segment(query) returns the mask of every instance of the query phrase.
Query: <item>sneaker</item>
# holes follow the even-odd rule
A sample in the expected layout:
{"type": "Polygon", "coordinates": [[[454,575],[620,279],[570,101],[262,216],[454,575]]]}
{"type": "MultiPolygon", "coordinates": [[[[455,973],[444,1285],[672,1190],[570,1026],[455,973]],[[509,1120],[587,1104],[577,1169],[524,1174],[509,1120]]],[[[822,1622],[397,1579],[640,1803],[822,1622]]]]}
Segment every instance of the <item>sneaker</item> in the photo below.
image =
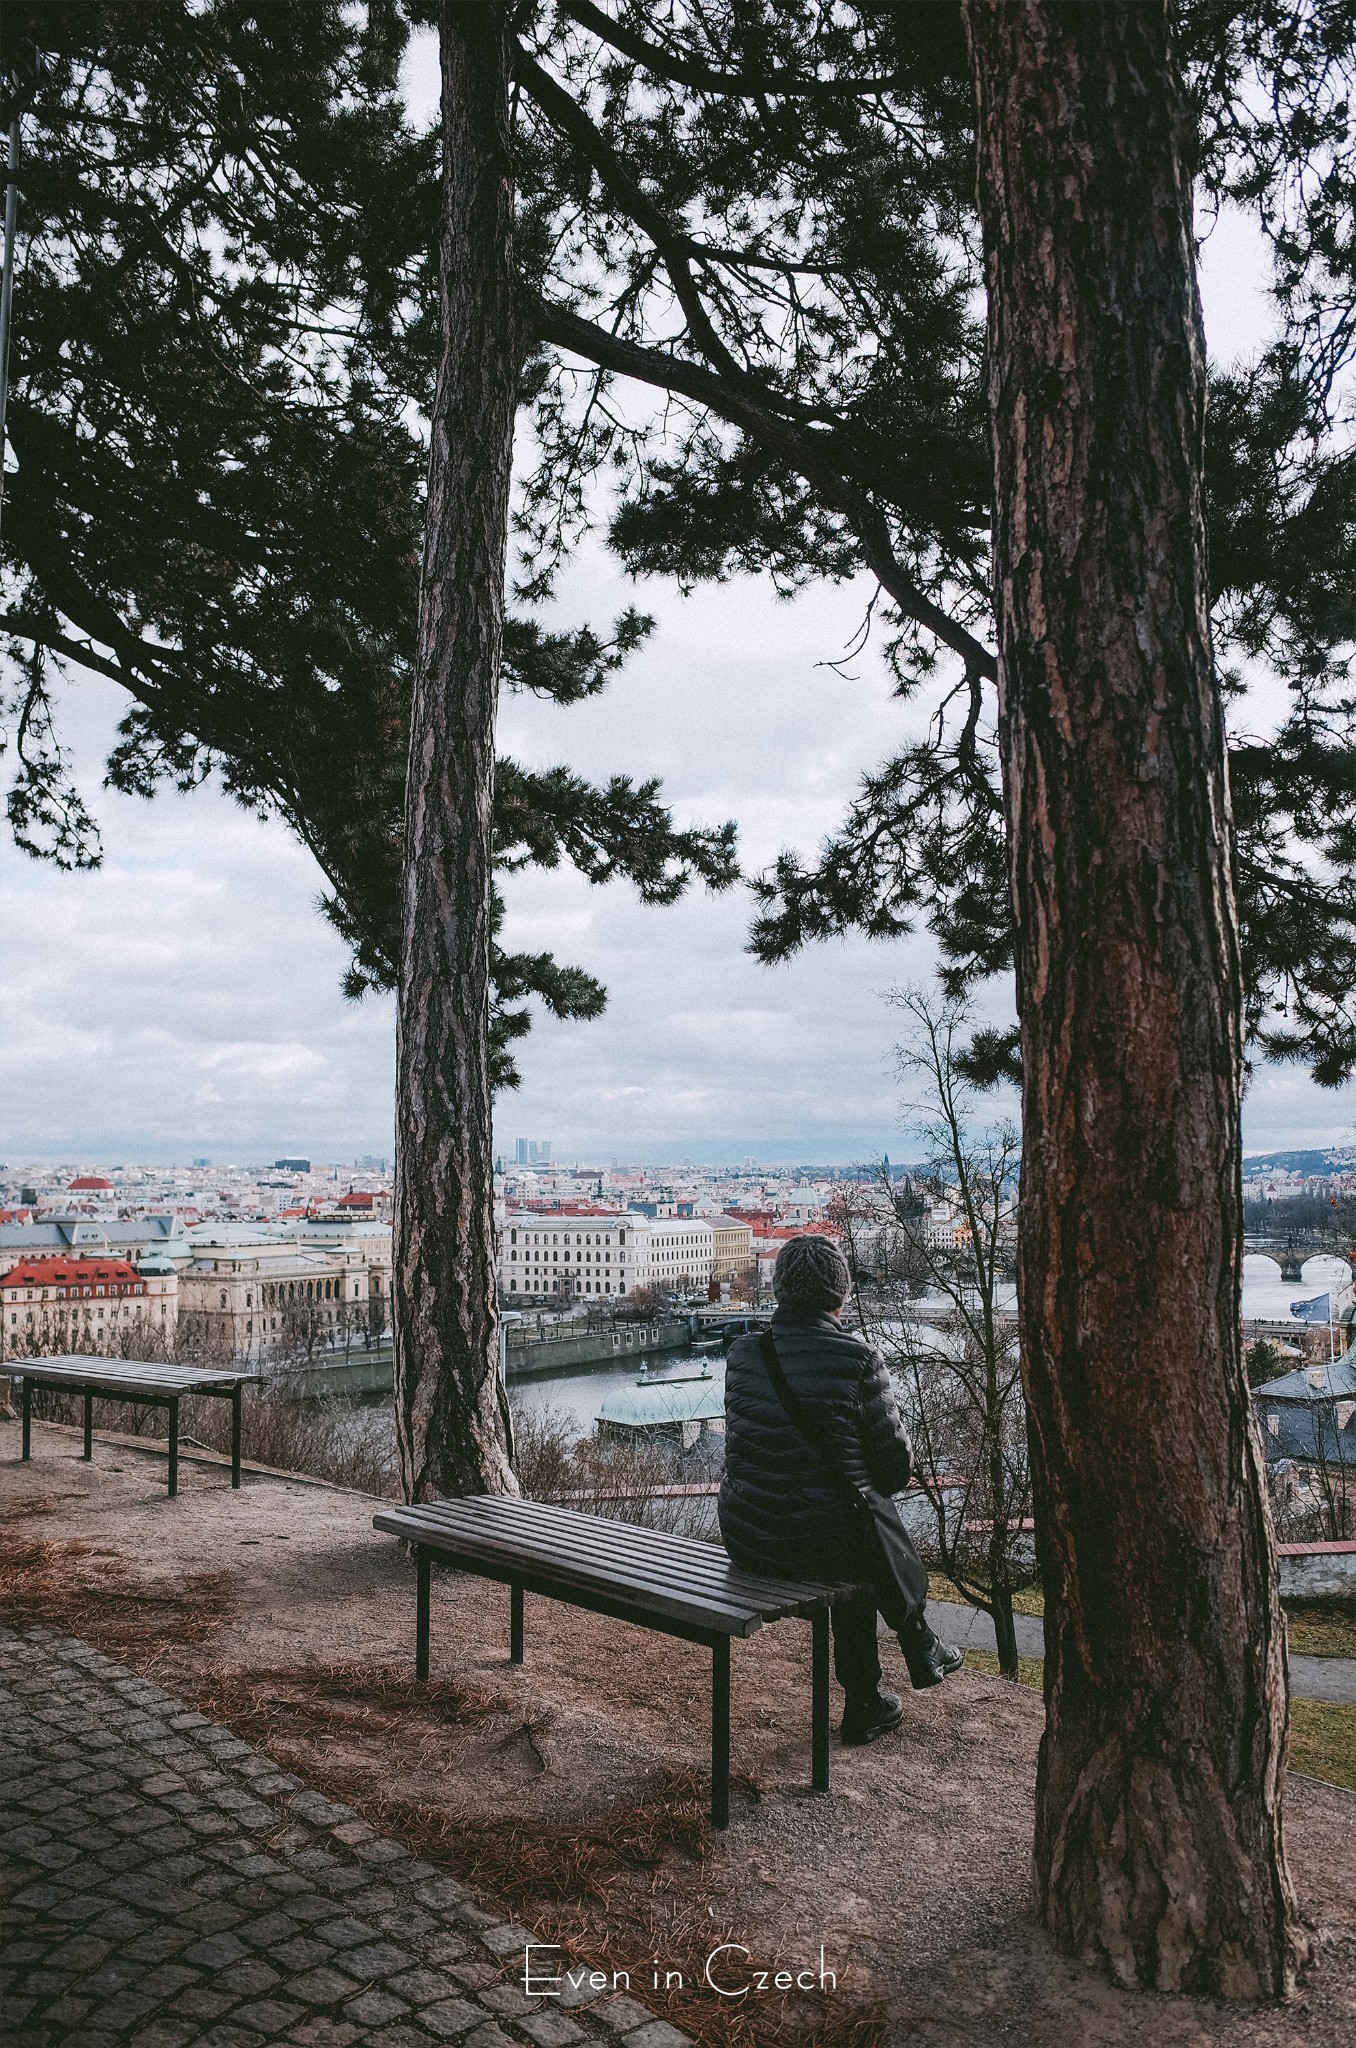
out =
{"type": "Polygon", "coordinates": [[[914,1689],[925,1689],[940,1683],[946,1677],[963,1668],[964,1651],[940,1640],[920,1615],[909,1628],[900,1632],[899,1640],[914,1689]]]}
{"type": "Polygon", "coordinates": [[[899,1697],[891,1693],[877,1693],[864,1699],[846,1702],[841,1729],[841,1741],[846,1746],[859,1746],[869,1743],[898,1725],[903,1716],[903,1706],[899,1697]]]}

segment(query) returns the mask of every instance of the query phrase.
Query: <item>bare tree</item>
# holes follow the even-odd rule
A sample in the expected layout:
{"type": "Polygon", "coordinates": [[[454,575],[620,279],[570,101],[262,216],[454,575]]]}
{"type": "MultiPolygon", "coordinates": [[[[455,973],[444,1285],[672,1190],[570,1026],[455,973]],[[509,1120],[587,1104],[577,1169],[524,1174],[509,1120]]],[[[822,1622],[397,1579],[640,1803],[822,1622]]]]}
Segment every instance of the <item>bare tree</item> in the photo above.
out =
{"type": "Polygon", "coordinates": [[[1001,1672],[1011,1680],[1019,1675],[1012,1595],[1031,1580],[1031,1491],[1018,1348],[1013,1318],[1002,1309],[999,1293],[1010,1265],[1011,1192],[1020,1151],[1012,1123],[1001,1123],[977,1137],[970,1135],[973,1095],[957,1068],[956,1053],[968,1040],[974,1022],[966,1006],[910,987],[891,994],[912,1028],[898,1051],[899,1072],[919,1093],[904,1106],[930,1155],[930,1172],[920,1181],[896,1182],[883,1172],[878,1188],[876,1273],[857,1293],[863,1325],[895,1374],[914,1448],[915,1476],[933,1512],[935,1557],[966,1600],[992,1618],[1001,1672]],[[906,1308],[918,1280],[945,1305],[945,1330],[921,1321],[906,1308]],[[949,1230],[938,1228],[937,1209],[954,1219],[949,1230]]]}
{"type": "Polygon", "coordinates": [[[1321,1520],[1322,1534],[1318,1541],[1339,1542],[1350,1540],[1356,1530],[1356,1421],[1351,1403],[1329,1394],[1319,1396],[1309,1404],[1314,1444],[1314,1460],[1309,1482],[1321,1520]]]}

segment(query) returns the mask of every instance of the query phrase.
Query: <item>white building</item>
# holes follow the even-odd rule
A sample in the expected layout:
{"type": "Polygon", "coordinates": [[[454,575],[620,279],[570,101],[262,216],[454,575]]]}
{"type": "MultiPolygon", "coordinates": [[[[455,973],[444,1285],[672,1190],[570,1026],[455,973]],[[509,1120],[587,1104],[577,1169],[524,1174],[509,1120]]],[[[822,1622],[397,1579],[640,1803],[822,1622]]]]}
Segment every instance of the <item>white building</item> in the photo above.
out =
{"type": "Polygon", "coordinates": [[[662,1291],[684,1290],[690,1287],[707,1288],[714,1269],[715,1229],[710,1219],[662,1215],[652,1218],[637,1215],[629,1220],[637,1226],[635,1248],[636,1283],[662,1291]]]}
{"type": "Polygon", "coordinates": [[[579,1213],[510,1211],[505,1216],[499,1239],[499,1279],[502,1298],[508,1303],[623,1296],[637,1287],[636,1218],[614,1212],[579,1213]]]}
{"type": "Polygon", "coordinates": [[[501,1228],[498,1263],[501,1293],[505,1302],[619,1299],[641,1288],[669,1291],[708,1286],[714,1267],[714,1230],[705,1219],[596,1212],[509,1212],[501,1228]]]}

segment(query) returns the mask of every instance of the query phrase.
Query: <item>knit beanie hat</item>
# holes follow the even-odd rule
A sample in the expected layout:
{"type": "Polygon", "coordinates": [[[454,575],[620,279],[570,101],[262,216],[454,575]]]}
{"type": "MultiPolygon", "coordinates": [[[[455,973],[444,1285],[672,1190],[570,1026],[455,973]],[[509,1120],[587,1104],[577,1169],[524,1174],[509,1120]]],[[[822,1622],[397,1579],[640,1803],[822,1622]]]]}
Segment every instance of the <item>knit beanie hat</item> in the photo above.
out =
{"type": "Polygon", "coordinates": [[[782,1306],[808,1313],[833,1312],[841,1305],[850,1288],[850,1275],[844,1258],[832,1240],[819,1235],[804,1234],[788,1240],[779,1253],[774,1270],[773,1287],[776,1300],[782,1306]]]}

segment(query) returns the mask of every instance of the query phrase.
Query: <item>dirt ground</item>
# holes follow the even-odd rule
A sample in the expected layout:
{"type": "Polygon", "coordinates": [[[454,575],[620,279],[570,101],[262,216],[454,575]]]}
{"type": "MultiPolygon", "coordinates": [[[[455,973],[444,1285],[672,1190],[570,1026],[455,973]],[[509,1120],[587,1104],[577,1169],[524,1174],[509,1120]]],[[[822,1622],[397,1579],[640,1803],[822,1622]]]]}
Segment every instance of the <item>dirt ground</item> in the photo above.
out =
{"type": "Polygon", "coordinates": [[[915,1696],[890,1645],[885,1676],[907,1701],[899,1733],[859,1752],[833,1748],[831,1793],[809,1793],[809,1627],[789,1621],[733,1646],[732,1821],[723,1837],[706,1829],[710,1657],[695,1647],[527,1596],[525,1666],[508,1664],[508,1589],[454,1573],[434,1575],[432,1687],[412,1686],[414,1573],[395,1542],[372,1531],[373,1500],[322,1485],[252,1472],[237,1495],[220,1463],[184,1460],[177,1501],[164,1496],[164,1454],[105,1436],[85,1467],[76,1432],[35,1423],[33,1461],[20,1465],[18,1425],[0,1422],[0,1607],[15,1624],[46,1620],[125,1658],[468,1880],[575,1955],[631,1972],[633,1993],[709,2043],[926,2043],[945,2048],[1014,2041],[1050,2048],[1103,2048],[1103,2044],[1349,2047],[1356,2039],[1356,1795],[1292,1776],[1286,1813],[1302,1906],[1318,1931],[1319,1964],[1300,1997],[1283,2009],[1252,2010],[1115,1990],[1097,1970],[1053,1957],[1025,1916],[1033,1783],[1042,1709],[1038,1695],[972,1671],[915,1696]],[[738,1942],[714,1967],[730,1987],[765,1969],[830,1970],[837,1983],[793,2000],[754,1990],[734,2000],[694,1986],[712,1949],[738,1942]],[[653,1989],[654,1957],[684,1988],[653,1989]]]}

